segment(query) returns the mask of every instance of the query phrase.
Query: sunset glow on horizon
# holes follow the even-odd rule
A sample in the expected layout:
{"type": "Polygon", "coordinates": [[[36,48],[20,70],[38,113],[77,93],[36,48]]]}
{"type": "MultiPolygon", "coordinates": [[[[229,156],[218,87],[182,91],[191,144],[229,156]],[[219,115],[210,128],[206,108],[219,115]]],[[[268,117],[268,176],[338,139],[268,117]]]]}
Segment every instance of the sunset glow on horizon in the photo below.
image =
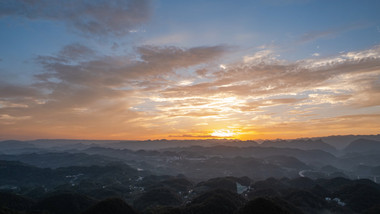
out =
{"type": "Polygon", "coordinates": [[[250,1],[171,1],[128,0],[106,1],[33,1],[7,0],[0,5],[0,139],[36,139],[40,138],[140,140],[153,139],[260,139],[293,138],[356,134],[380,134],[380,12],[380,2],[375,0],[362,1],[292,0],[250,1]]]}
{"type": "Polygon", "coordinates": [[[231,132],[233,131],[227,130],[215,130],[212,134],[211,132],[211,136],[223,138],[231,138],[235,136],[235,133],[231,132]]]}

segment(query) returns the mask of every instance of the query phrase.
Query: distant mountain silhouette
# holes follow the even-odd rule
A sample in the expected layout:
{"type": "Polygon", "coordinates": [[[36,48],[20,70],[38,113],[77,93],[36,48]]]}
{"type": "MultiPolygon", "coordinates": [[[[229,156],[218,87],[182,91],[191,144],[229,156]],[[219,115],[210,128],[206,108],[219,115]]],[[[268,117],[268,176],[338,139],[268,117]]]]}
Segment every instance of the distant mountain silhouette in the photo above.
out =
{"type": "Polygon", "coordinates": [[[369,152],[371,153],[376,152],[380,152],[380,141],[365,139],[359,139],[350,143],[344,150],[347,153],[358,153],[369,152]]]}
{"type": "Polygon", "coordinates": [[[302,190],[294,190],[285,196],[284,199],[288,201],[296,206],[300,208],[306,213],[313,213],[317,211],[322,210],[327,206],[327,202],[323,198],[319,197],[311,192],[310,191],[302,190]]]}
{"type": "Polygon", "coordinates": [[[329,190],[334,191],[338,190],[343,187],[347,185],[348,185],[352,184],[352,180],[346,178],[338,177],[337,178],[327,179],[320,179],[316,181],[320,186],[329,190]]]}
{"type": "Polygon", "coordinates": [[[99,202],[87,209],[83,214],[104,214],[108,213],[117,214],[136,214],[136,211],[129,205],[123,200],[119,198],[110,198],[99,202]]]}
{"type": "Polygon", "coordinates": [[[26,142],[14,140],[8,140],[4,141],[0,141],[0,154],[3,153],[9,154],[25,152],[36,151],[37,150],[35,146],[33,144],[26,142]]]}
{"type": "Polygon", "coordinates": [[[245,199],[237,194],[227,190],[217,189],[218,190],[213,190],[200,195],[192,200],[184,209],[183,214],[191,214],[195,213],[200,214],[233,214],[245,203],[245,199]]]}
{"type": "Polygon", "coordinates": [[[311,138],[312,139],[320,139],[322,140],[328,144],[333,146],[340,150],[345,148],[347,146],[353,141],[360,139],[367,139],[380,141],[380,134],[377,135],[340,135],[323,137],[311,138]]]}
{"type": "Polygon", "coordinates": [[[138,171],[125,164],[119,163],[111,163],[104,166],[79,166],[63,167],[55,169],[45,168],[40,168],[22,163],[17,161],[8,161],[0,160],[1,175],[0,178],[0,184],[13,185],[17,186],[24,185],[28,186],[43,185],[50,188],[55,187],[59,185],[66,184],[71,180],[70,176],[75,175],[79,175],[78,182],[82,179],[92,179],[96,181],[109,181],[109,178],[116,179],[127,179],[131,177],[137,177],[138,171]]]}
{"type": "Polygon", "coordinates": [[[377,205],[376,205],[372,207],[365,212],[363,213],[368,214],[379,214],[380,212],[380,204],[379,204],[377,205]]]}
{"type": "Polygon", "coordinates": [[[355,182],[354,184],[348,185],[342,188],[338,191],[334,193],[334,196],[339,198],[344,201],[347,205],[348,207],[357,212],[362,212],[376,206],[380,204],[380,191],[379,186],[375,186],[371,183],[368,184],[355,182]]]}
{"type": "MultiPolygon", "coordinates": [[[[380,201],[380,185],[366,179],[353,180],[341,178],[312,180],[308,178],[283,178],[279,179],[271,178],[251,184],[249,189],[241,195],[225,189],[210,189],[203,192],[192,191],[180,192],[179,190],[192,184],[182,176],[148,176],[147,182],[119,183],[114,190],[121,189],[123,195],[116,196],[98,201],[89,196],[89,190],[104,190],[104,186],[97,186],[97,182],[91,179],[86,180],[87,184],[78,184],[78,186],[62,185],[57,188],[41,193],[43,197],[28,199],[25,195],[27,187],[13,190],[6,190],[15,192],[0,192],[0,214],[60,214],[69,213],[77,214],[81,213],[90,214],[110,213],[115,214],[123,213],[166,214],[229,214],[262,213],[292,213],[296,214],[307,213],[315,214],[326,213],[378,213],[380,201]],[[137,185],[146,190],[129,192],[128,188],[137,185]],[[152,183],[167,185],[168,187],[149,189],[152,183]],[[179,188],[175,191],[169,187],[171,181],[177,183],[174,188],[179,184],[179,188]],[[127,204],[124,199],[130,201],[134,200],[134,208],[127,204]]],[[[250,182],[248,178],[222,177],[199,183],[195,186],[204,186],[205,182],[211,184],[216,188],[221,188],[226,181],[239,181],[246,185],[250,182]]],[[[116,175],[107,173],[110,179],[116,175]]]]}
{"type": "Polygon", "coordinates": [[[95,203],[95,200],[88,197],[84,195],[73,193],[60,193],[62,194],[58,194],[50,196],[37,203],[33,208],[33,210],[43,211],[47,211],[51,213],[58,214],[65,214],[69,213],[73,214],[77,214],[81,213],[89,207],[95,203]]]}
{"type": "Polygon", "coordinates": [[[236,181],[237,183],[236,179],[232,178],[212,178],[214,179],[210,179],[204,182],[200,182],[195,188],[195,190],[198,189],[212,190],[217,189],[221,189],[228,190],[232,192],[237,192],[236,181]]]}
{"type": "MultiPolygon", "coordinates": [[[[0,146],[0,214],[14,214],[83,213],[88,214],[107,213],[182,214],[205,213],[210,214],[263,213],[309,213],[313,214],[328,213],[379,213],[380,193],[380,152],[376,152],[380,145],[380,141],[365,139],[355,139],[346,149],[332,154],[322,141],[315,140],[269,141],[261,145],[254,142],[227,140],[213,140],[191,141],[190,146],[184,146],[188,141],[157,140],[151,145],[170,146],[159,150],[127,149],[130,145],[139,146],[139,142],[128,144],[131,142],[110,142],[105,146],[98,141],[53,141],[54,146],[44,146],[51,141],[40,141],[34,144],[36,148],[29,147],[30,142],[16,141],[4,141],[0,143],[11,149],[6,152],[0,146]],[[71,143],[66,148],[65,143],[71,143]],[[106,148],[111,145],[116,147],[106,148]]],[[[150,145],[150,141],[142,141],[144,145],[150,145]]]]}
{"type": "Polygon", "coordinates": [[[148,191],[143,194],[133,202],[134,206],[136,209],[141,211],[149,208],[153,208],[157,206],[176,206],[181,205],[182,201],[179,195],[175,192],[168,188],[156,188],[148,191]]]}
{"type": "MultiPolygon", "coordinates": [[[[9,209],[20,211],[25,211],[30,209],[35,203],[34,201],[28,198],[21,196],[5,192],[0,192],[0,207],[5,207],[9,209]]],[[[0,212],[1,214],[1,209],[0,212]]]]}
{"type": "Polygon", "coordinates": [[[295,169],[307,169],[310,167],[296,158],[295,157],[278,155],[277,156],[273,156],[267,157],[263,160],[269,161],[272,164],[279,165],[283,167],[295,169]]]}
{"type": "Polygon", "coordinates": [[[300,178],[295,178],[287,182],[291,187],[298,189],[309,189],[313,188],[316,184],[315,181],[309,178],[305,177],[298,177],[300,178]]]}
{"type": "Polygon", "coordinates": [[[312,140],[309,139],[305,140],[289,140],[291,141],[286,140],[266,141],[265,141],[260,145],[266,147],[287,148],[293,148],[305,150],[320,150],[332,153],[334,153],[337,151],[336,148],[324,142],[320,139],[316,140],[312,140]]]}
{"type": "Polygon", "coordinates": [[[97,166],[105,165],[112,162],[118,161],[118,159],[113,158],[100,155],[91,155],[83,153],[55,152],[51,152],[47,153],[45,152],[43,153],[32,153],[12,155],[0,155],[0,160],[17,161],[15,160],[25,163],[43,168],[53,168],[75,166],[86,166],[99,165],[97,166]]]}
{"type": "MultiPolygon", "coordinates": [[[[237,213],[240,214],[253,214],[251,213],[258,214],[290,214],[294,213],[298,214],[299,213],[303,213],[292,207],[291,205],[287,204],[287,206],[282,206],[285,204],[281,204],[277,202],[272,199],[264,198],[257,198],[251,201],[250,201],[243,206],[237,213]]],[[[287,202],[282,202],[285,203],[287,202]]]]}

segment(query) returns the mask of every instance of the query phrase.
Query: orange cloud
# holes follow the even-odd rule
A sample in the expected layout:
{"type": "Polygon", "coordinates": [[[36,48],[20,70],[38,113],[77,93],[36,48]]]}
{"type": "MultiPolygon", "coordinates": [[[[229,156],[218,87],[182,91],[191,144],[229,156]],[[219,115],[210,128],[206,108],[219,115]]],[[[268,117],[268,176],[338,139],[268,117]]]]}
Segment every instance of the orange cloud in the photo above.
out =
{"type": "Polygon", "coordinates": [[[380,132],[379,127],[380,102],[377,98],[380,94],[380,48],[376,47],[366,50],[348,53],[324,59],[307,59],[295,62],[279,60],[274,56],[255,54],[256,58],[248,61],[243,60],[220,67],[220,62],[229,54],[229,47],[218,46],[187,48],[146,46],[136,48],[136,56],[103,56],[88,48],[77,44],[72,44],[53,56],[38,56],[35,61],[43,67],[43,72],[36,76],[37,80],[30,85],[16,85],[3,82],[0,87],[0,135],[1,139],[12,138],[46,138],[133,139],[178,138],[203,138],[218,137],[215,132],[225,130],[218,135],[233,133],[230,137],[245,139],[268,138],[289,138],[336,134],[376,134],[380,132]]]}

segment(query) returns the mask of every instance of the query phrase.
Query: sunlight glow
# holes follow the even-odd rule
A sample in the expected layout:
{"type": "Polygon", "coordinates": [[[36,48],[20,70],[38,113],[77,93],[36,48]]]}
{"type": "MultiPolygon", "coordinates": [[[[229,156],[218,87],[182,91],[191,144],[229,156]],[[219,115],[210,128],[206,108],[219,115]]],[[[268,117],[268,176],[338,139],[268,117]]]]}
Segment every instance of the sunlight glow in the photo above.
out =
{"type": "Polygon", "coordinates": [[[230,130],[220,129],[222,130],[214,130],[214,132],[210,134],[212,135],[210,136],[219,137],[228,137],[226,138],[232,137],[236,134],[230,130]]]}

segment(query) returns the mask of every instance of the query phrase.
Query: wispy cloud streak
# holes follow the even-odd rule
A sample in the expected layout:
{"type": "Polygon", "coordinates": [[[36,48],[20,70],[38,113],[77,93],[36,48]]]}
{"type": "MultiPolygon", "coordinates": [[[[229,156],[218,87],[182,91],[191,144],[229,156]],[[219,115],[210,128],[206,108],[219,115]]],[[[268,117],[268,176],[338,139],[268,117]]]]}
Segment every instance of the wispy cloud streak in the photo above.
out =
{"type": "Polygon", "coordinates": [[[131,31],[143,24],[150,18],[152,12],[151,7],[151,2],[148,0],[118,0],[114,1],[98,0],[91,1],[81,0],[68,0],[64,1],[56,0],[34,0],[30,1],[20,0],[6,0],[1,2],[0,9],[0,17],[11,16],[18,17],[22,17],[33,20],[43,20],[60,21],[65,23],[72,28],[84,35],[88,35],[101,37],[106,36],[122,36],[127,34],[131,31]]]}

